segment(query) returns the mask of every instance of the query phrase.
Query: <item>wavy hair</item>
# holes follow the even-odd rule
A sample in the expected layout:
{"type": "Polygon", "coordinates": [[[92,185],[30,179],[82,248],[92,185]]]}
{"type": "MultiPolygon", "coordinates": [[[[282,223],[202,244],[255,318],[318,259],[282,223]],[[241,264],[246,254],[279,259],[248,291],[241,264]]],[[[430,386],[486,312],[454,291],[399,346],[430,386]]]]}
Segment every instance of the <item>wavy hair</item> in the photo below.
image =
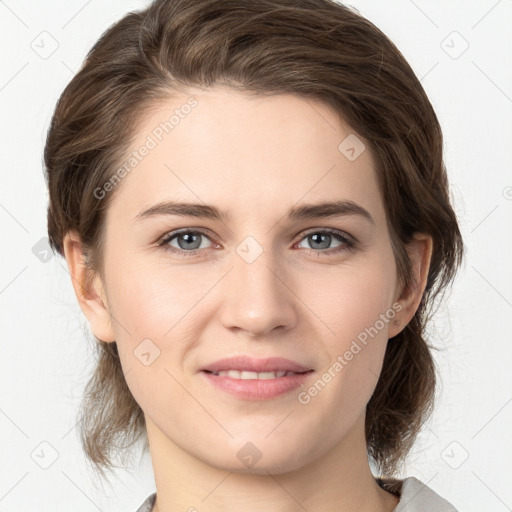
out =
{"type": "MultiPolygon", "coordinates": [[[[60,96],[48,132],[44,154],[45,174],[49,189],[48,232],[51,248],[63,256],[63,238],[70,229],[78,232],[87,255],[87,272],[102,274],[103,238],[105,213],[117,189],[100,200],[93,192],[112,177],[135,135],[137,121],[160,99],[195,86],[226,85],[234,90],[261,94],[288,93],[324,102],[369,143],[375,162],[399,278],[405,284],[411,283],[412,275],[406,245],[415,233],[427,233],[433,238],[433,251],[425,292],[413,319],[387,346],[383,369],[367,408],[365,425],[368,453],[382,474],[395,474],[432,407],[436,378],[435,366],[425,329],[439,295],[450,285],[463,256],[463,242],[451,203],[443,154],[443,140],[439,122],[424,89],[400,51],[376,26],[349,7],[330,0],[156,0],[143,10],[129,13],[105,31],[89,52],[82,66],[60,96]]],[[[97,341],[96,368],[87,385],[80,411],[80,436],[87,457],[100,472],[114,467],[113,459],[145,434],[144,415],[125,383],[116,344],[97,341]]]]}

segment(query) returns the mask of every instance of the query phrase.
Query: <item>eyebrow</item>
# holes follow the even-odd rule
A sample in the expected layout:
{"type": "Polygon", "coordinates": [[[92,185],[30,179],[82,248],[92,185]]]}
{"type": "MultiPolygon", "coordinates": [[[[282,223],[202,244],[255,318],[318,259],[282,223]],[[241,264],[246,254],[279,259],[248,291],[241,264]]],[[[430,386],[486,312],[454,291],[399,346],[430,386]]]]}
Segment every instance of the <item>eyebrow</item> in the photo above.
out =
{"type": "MultiPolygon", "coordinates": [[[[369,212],[364,208],[353,201],[345,200],[321,203],[315,204],[304,204],[292,207],[287,213],[288,220],[297,220],[318,219],[322,218],[357,215],[362,217],[371,223],[375,224],[374,220],[369,212]]],[[[231,217],[229,212],[210,205],[195,203],[186,203],[171,201],[162,201],[140,212],[135,218],[136,222],[155,216],[165,215],[188,216],[207,219],[226,221],[230,221],[231,217]]]]}

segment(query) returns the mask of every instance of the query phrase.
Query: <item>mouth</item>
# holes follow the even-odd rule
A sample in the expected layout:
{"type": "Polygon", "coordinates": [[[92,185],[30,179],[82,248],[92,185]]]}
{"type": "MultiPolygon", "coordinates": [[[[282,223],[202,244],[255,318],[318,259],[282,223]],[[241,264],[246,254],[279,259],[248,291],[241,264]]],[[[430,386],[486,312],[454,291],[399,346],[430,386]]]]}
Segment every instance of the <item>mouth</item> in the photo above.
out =
{"type": "Polygon", "coordinates": [[[204,372],[215,376],[241,380],[269,380],[300,375],[314,371],[312,369],[305,372],[298,372],[281,370],[277,371],[268,371],[260,372],[241,370],[227,370],[215,372],[207,370],[203,370],[204,372]]]}
{"type": "Polygon", "coordinates": [[[217,360],[202,368],[203,371],[222,376],[228,376],[239,379],[263,379],[282,378],[289,372],[296,374],[311,371],[311,367],[299,363],[292,360],[280,357],[276,357],[258,358],[247,355],[240,355],[217,360]],[[225,372],[235,372],[229,375],[225,372]]]}
{"type": "Polygon", "coordinates": [[[219,360],[202,369],[199,373],[203,376],[207,385],[226,396],[241,400],[258,401],[276,399],[280,397],[289,397],[294,390],[303,386],[310,377],[314,370],[288,359],[278,358],[259,359],[248,356],[238,356],[230,358],[219,360]]]}
{"type": "Polygon", "coordinates": [[[281,396],[289,396],[293,390],[303,386],[314,370],[307,366],[286,358],[278,357],[257,358],[247,355],[239,355],[218,360],[201,369],[199,373],[205,380],[207,386],[211,386],[215,391],[219,391],[225,396],[230,396],[240,400],[266,400],[275,399],[281,396]]]}

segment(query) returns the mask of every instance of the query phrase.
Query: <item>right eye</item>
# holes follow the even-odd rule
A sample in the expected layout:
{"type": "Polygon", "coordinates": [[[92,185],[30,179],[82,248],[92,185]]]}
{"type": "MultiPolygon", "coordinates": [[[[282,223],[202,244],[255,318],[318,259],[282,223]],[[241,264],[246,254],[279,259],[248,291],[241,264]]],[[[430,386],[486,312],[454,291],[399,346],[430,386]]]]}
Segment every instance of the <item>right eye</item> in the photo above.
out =
{"type": "Polygon", "coordinates": [[[185,257],[190,256],[195,256],[206,247],[202,247],[202,238],[210,239],[204,232],[196,230],[186,229],[188,230],[174,231],[167,234],[160,240],[158,245],[163,247],[163,249],[177,255],[185,257]],[[177,242],[178,247],[171,245],[171,242],[177,242]]]}

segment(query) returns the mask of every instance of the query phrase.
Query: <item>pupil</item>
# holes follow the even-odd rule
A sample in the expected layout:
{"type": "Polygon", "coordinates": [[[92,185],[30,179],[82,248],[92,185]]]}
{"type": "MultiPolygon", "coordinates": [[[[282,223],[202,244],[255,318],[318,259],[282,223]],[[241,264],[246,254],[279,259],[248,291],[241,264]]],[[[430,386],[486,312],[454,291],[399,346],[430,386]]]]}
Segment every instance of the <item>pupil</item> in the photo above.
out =
{"type": "Polygon", "coordinates": [[[190,234],[185,234],[178,238],[178,242],[180,246],[180,248],[185,249],[194,249],[198,248],[200,244],[195,247],[189,247],[191,246],[186,244],[188,244],[196,242],[197,245],[197,240],[199,239],[199,235],[195,234],[192,234],[188,233],[190,234]],[[181,243],[181,239],[185,239],[185,240],[184,244],[181,243]]]}
{"type": "Polygon", "coordinates": [[[319,243],[322,247],[318,247],[322,249],[328,248],[331,236],[330,235],[322,234],[315,234],[310,236],[310,239],[312,239],[314,244],[315,243],[319,243]],[[324,242],[317,240],[319,238],[325,238],[324,242]]]}

